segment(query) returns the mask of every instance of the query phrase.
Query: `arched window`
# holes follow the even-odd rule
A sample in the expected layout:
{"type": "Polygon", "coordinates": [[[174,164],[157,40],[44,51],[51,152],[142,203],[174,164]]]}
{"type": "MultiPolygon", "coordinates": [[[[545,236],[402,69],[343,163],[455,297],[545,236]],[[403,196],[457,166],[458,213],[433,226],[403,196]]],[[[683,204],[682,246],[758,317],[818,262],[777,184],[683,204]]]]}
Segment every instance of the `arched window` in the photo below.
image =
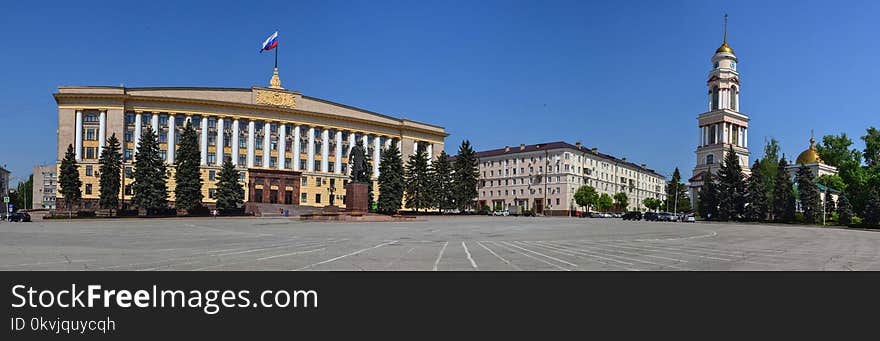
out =
{"type": "Polygon", "coordinates": [[[710,165],[714,163],[714,155],[712,154],[710,154],[706,156],[706,164],[710,165]]]}
{"type": "Polygon", "coordinates": [[[732,86],[730,92],[730,109],[737,111],[738,110],[737,105],[738,90],[736,86],[732,86]]]}
{"type": "Polygon", "coordinates": [[[717,87],[713,87],[711,91],[711,110],[718,110],[720,106],[719,99],[719,90],[717,87]]]}

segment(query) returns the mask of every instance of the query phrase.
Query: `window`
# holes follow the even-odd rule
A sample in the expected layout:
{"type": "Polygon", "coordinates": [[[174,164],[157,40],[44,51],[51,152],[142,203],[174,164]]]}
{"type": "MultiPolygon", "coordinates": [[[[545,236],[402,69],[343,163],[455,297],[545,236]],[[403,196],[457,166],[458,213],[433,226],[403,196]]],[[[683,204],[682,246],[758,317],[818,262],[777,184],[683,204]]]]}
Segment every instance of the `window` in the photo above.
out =
{"type": "Polygon", "coordinates": [[[328,172],[335,172],[335,163],[329,163],[328,166],[328,172]]]}
{"type": "Polygon", "coordinates": [[[314,164],[313,165],[315,170],[319,170],[321,169],[320,162],[322,161],[318,160],[314,160],[314,164]]]}
{"type": "Polygon", "coordinates": [[[262,150],[263,148],[263,137],[258,137],[256,138],[255,139],[255,149],[258,150],[262,150]]]}
{"type": "Polygon", "coordinates": [[[300,165],[299,169],[301,170],[305,170],[307,167],[307,160],[303,159],[300,159],[300,165]]]}
{"type": "Polygon", "coordinates": [[[126,113],[125,116],[125,124],[134,124],[135,122],[135,115],[132,113],[126,113]]]}
{"type": "Polygon", "coordinates": [[[706,156],[706,164],[710,165],[714,163],[714,155],[710,154],[706,156]]]}
{"type": "Polygon", "coordinates": [[[166,160],[167,152],[165,150],[161,150],[160,149],[159,154],[160,159],[165,160],[166,160]]]}
{"type": "Polygon", "coordinates": [[[207,163],[212,164],[216,163],[216,154],[214,153],[208,153],[207,156],[207,163]]]}
{"type": "Polygon", "coordinates": [[[89,165],[88,164],[85,168],[85,172],[86,176],[92,176],[93,174],[93,166],[89,165]]]}
{"type": "Polygon", "coordinates": [[[238,161],[238,165],[241,166],[245,165],[246,163],[246,156],[242,155],[239,155],[238,161]]]}
{"type": "Polygon", "coordinates": [[[130,130],[126,130],[124,134],[124,142],[133,142],[133,131],[130,130]]]}
{"type": "Polygon", "coordinates": [[[321,195],[320,193],[316,193],[315,196],[315,203],[316,203],[320,204],[321,202],[321,195]]]}
{"type": "Polygon", "coordinates": [[[159,122],[160,126],[167,126],[168,124],[168,115],[166,114],[161,114],[159,117],[159,122]]]}
{"type": "Polygon", "coordinates": [[[239,148],[246,148],[247,146],[247,139],[245,138],[240,138],[239,141],[239,148]]]}
{"type": "Polygon", "coordinates": [[[270,167],[276,167],[277,165],[277,157],[270,157],[270,167]]]}
{"type": "Polygon", "coordinates": [[[95,148],[91,147],[87,147],[86,149],[85,147],[86,153],[86,159],[94,159],[95,157],[95,148]]]}
{"type": "Polygon", "coordinates": [[[306,187],[304,186],[308,186],[308,177],[303,176],[301,179],[301,186],[306,187]]]}
{"type": "Polygon", "coordinates": [[[307,193],[301,193],[300,203],[307,203],[307,193]]]}
{"type": "Polygon", "coordinates": [[[85,187],[85,194],[89,195],[92,194],[92,184],[86,184],[85,187]]]}
{"type": "Polygon", "coordinates": [[[212,199],[215,199],[216,197],[216,188],[209,188],[208,191],[208,197],[212,199]]]}
{"type": "Polygon", "coordinates": [[[208,145],[211,146],[217,145],[216,144],[216,135],[214,134],[209,134],[207,139],[208,141],[208,145]]]}
{"type": "Polygon", "coordinates": [[[96,140],[95,131],[95,129],[86,129],[86,140],[96,140]]]}
{"type": "Polygon", "coordinates": [[[718,87],[712,87],[711,94],[710,110],[717,110],[720,108],[719,97],[719,91],[718,87]]]}
{"type": "Polygon", "coordinates": [[[209,180],[213,181],[216,180],[216,171],[212,170],[210,171],[209,172],[209,177],[208,175],[209,180]]]}
{"type": "Polygon", "coordinates": [[[730,108],[733,110],[737,110],[737,88],[736,86],[732,86],[730,90],[730,108]]]}
{"type": "Polygon", "coordinates": [[[126,178],[131,178],[132,176],[132,167],[125,167],[124,172],[125,179],[126,178]]]}
{"type": "Polygon", "coordinates": [[[99,120],[98,116],[94,114],[89,114],[84,116],[84,122],[98,122],[99,120]]]}

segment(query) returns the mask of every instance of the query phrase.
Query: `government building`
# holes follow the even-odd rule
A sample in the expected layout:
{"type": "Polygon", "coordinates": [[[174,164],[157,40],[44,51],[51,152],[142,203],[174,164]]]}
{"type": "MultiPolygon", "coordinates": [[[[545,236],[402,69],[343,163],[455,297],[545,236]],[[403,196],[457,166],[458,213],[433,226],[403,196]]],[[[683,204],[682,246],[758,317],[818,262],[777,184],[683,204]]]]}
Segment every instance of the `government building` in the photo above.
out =
{"type": "Polygon", "coordinates": [[[499,206],[503,208],[521,207],[527,210],[534,209],[536,213],[547,215],[569,215],[580,209],[574,200],[574,194],[580,186],[588,185],[594,187],[600,195],[604,193],[610,196],[621,192],[626,193],[629,202],[628,209],[644,211],[643,199],[647,198],[666,199],[665,187],[666,178],[643,164],[639,165],[620,158],[599,152],[597,148],[588,149],[579,142],[572,144],[560,141],[548,143],[516,146],[478,152],[480,180],[478,184],[478,207],[488,206],[493,210],[499,206]]]}
{"type": "Polygon", "coordinates": [[[362,141],[371,159],[374,180],[378,175],[381,150],[393,144],[399,147],[405,160],[417,150],[425,150],[430,158],[443,151],[446,134],[444,127],[389,116],[359,108],[305,95],[282,88],[276,68],[269,87],[233,88],[165,87],[136,88],[104,86],[62,86],[54,96],[58,106],[57,158],[59,166],[69,145],[74,147],[82,182],[83,209],[95,209],[99,195],[99,158],[105,140],[114,133],[121,142],[124,166],[123,206],[132,198],[133,164],[142,132],[148,128],[157,133],[162,157],[169,166],[168,190],[170,203],[174,201],[174,173],[175,148],[186,122],[191,122],[198,132],[204,201],[210,206],[215,202],[215,188],[224,158],[230,158],[240,172],[246,202],[266,204],[261,206],[299,205],[320,207],[330,205],[344,207],[345,185],[349,178],[348,155],[357,141],[362,141]]]}

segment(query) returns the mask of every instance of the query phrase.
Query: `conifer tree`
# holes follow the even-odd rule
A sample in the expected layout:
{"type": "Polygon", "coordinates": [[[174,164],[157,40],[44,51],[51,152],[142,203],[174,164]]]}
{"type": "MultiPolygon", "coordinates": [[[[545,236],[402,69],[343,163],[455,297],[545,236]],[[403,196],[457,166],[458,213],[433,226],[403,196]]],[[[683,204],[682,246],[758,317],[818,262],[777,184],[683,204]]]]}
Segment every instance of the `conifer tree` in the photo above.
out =
{"type": "Polygon", "coordinates": [[[406,183],[405,190],[405,207],[414,209],[417,212],[421,209],[430,207],[431,201],[431,189],[430,191],[431,182],[429,178],[429,167],[427,157],[427,153],[423,150],[418,150],[415,154],[411,155],[406,165],[405,174],[405,179],[406,183]]]}
{"type": "Polygon", "coordinates": [[[453,184],[454,186],[452,165],[449,160],[449,155],[442,151],[435,160],[433,160],[430,167],[431,171],[430,176],[431,184],[430,188],[432,192],[433,204],[436,207],[442,212],[453,207],[454,201],[453,184]]]}
{"type": "Polygon", "coordinates": [[[119,205],[119,198],[121,178],[122,157],[120,151],[120,143],[114,133],[108,138],[98,161],[100,169],[100,192],[99,207],[106,209],[116,209],[119,205]]]}
{"type": "Polygon", "coordinates": [[[189,120],[180,135],[180,139],[175,156],[175,164],[176,170],[174,175],[175,179],[175,207],[179,209],[184,209],[190,211],[195,209],[201,206],[203,198],[202,189],[202,182],[200,166],[201,158],[197,133],[189,120]]]}
{"type": "Polygon", "coordinates": [[[880,197],[877,190],[869,190],[863,221],[864,224],[870,227],[878,227],[880,224],[880,197]]]}
{"type": "Polygon", "coordinates": [[[394,142],[389,147],[382,152],[378,180],[379,196],[377,206],[380,213],[391,214],[395,213],[402,207],[402,203],[405,186],[404,171],[401,154],[394,142]]]}
{"type": "Polygon", "coordinates": [[[842,193],[838,198],[837,213],[838,211],[838,222],[840,225],[847,226],[853,223],[853,218],[852,207],[846,194],[842,193]]]}
{"type": "Polygon", "coordinates": [[[68,211],[78,206],[81,200],[82,194],[81,190],[82,184],[80,178],[78,169],[79,167],[75,155],[74,149],[72,144],[69,144],[64,158],[61,163],[59,173],[59,182],[60,188],[59,192],[63,196],[65,205],[68,211]]]}
{"type": "Polygon", "coordinates": [[[140,143],[135,157],[134,170],[133,174],[134,180],[132,187],[133,192],[132,203],[135,207],[146,210],[148,215],[154,214],[162,209],[167,208],[167,187],[166,182],[167,176],[165,164],[159,154],[159,147],[156,134],[150,129],[145,129],[140,139],[140,143]]]}
{"type": "Polygon", "coordinates": [[[825,198],[824,213],[827,215],[831,215],[833,211],[834,213],[836,210],[836,203],[834,199],[829,191],[825,191],[825,198]]]}
{"type": "Polygon", "coordinates": [[[766,187],[766,176],[763,172],[760,166],[760,160],[756,160],[753,165],[751,175],[746,182],[746,199],[747,205],[745,211],[745,219],[752,221],[764,221],[766,218],[769,204],[765,189],[766,187]]]}
{"type": "Polygon", "coordinates": [[[454,190],[453,198],[455,203],[455,207],[462,211],[473,207],[475,198],[477,198],[478,194],[477,186],[479,179],[478,159],[468,140],[463,140],[460,146],[453,166],[454,190]]]}
{"type": "Polygon", "coordinates": [[[719,181],[718,186],[719,220],[732,220],[739,219],[742,215],[744,211],[745,197],[745,183],[743,179],[742,168],[740,164],[739,159],[731,145],[718,172],[719,181]]]}
{"type": "Polygon", "coordinates": [[[794,221],[794,217],[795,205],[793,191],[793,184],[786,170],[787,162],[784,155],[783,155],[778,164],[773,197],[773,210],[775,221],[790,223],[794,221]]]}
{"type": "Polygon", "coordinates": [[[818,189],[815,184],[811,170],[801,164],[797,174],[798,191],[805,224],[815,224],[821,217],[822,209],[820,201],[818,189]]]}
{"type": "Polygon", "coordinates": [[[219,176],[219,180],[217,184],[216,194],[217,200],[216,205],[218,210],[237,209],[243,202],[244,190],[243,186],[240,182],[240,174],[233,164],[230,157],[225,157],[219,176]]]}
{"type": "Polygon", "coordinates": [[[710,169],[708,169],[703,175],[703,183],[698,196],[699,198],[698,202],[700,215],[707,220],[718,220],[718,190],[717,185],[710,169]]]}
{"type": "Polygon", "coordinates": [[[678,167],[676,167],[673,173],[672,178],[667,185],[666,188],[667,197],[666,204],[667,211],[687,212],[691,210],[691,206],[687,191],[687,186],[681,182],[681,176],[678,167]]]}

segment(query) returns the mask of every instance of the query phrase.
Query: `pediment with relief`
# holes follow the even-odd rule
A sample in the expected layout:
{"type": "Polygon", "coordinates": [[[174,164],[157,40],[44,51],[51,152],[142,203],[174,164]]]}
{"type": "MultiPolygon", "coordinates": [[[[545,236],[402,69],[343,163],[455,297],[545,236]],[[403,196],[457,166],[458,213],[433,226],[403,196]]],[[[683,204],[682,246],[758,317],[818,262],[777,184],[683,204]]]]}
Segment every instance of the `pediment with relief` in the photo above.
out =
{"type": "Polygon", "coordinates": [[[264,89],[255,89],[255,100],[256,104],[269,105],[288,108],[294,108],[296,103],[295,102],[294,94],[284,91],[276,91],[264,89]]]}

